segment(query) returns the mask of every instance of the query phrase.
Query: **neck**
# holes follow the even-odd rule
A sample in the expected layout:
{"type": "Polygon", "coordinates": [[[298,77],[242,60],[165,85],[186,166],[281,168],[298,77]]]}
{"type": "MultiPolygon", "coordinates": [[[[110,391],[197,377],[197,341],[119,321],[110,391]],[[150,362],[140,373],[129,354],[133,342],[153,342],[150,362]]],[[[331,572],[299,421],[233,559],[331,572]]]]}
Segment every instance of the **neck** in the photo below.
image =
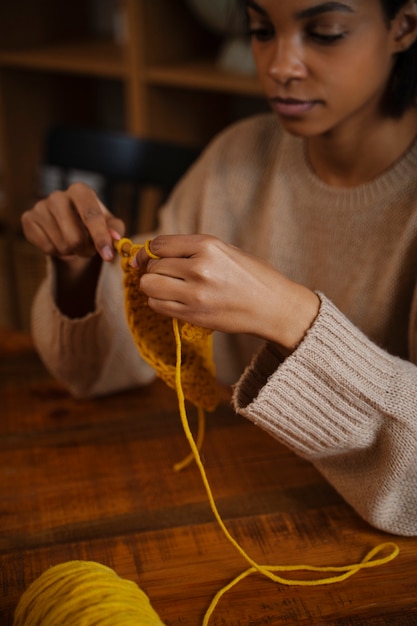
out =
{"type": "Polygon", "coordinates": [[[409,109],[401,119],[385,118],[360,129],[350,127],[339,131],[335,130],[325,135],[307,139],[307,151],[311,165],[317,176],[327,184],[336,187],[354,187],[371,181],[388,169],[403,155],[414,141],[417,135],[417,109],[409,109]]]}

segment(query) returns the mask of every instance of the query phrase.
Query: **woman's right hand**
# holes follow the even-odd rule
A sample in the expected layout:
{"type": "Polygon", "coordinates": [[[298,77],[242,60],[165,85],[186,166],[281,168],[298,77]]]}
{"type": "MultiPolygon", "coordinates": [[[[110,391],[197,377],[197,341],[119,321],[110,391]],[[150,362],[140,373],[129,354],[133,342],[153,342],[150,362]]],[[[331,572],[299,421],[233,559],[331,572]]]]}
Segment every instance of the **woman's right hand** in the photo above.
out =
{"type": "Polygon", "coordinates": [[[104,261],[110,261],[115,257],[111,239],[123,236],[125,228],[122,220],[118,219],[105,207],[91,188],[82,183],[75,183],[65,191],[55,191],[45,198],[36,203],[33,208],[22,214],[21,221],[24,234],[28,241],[34,245],[46,255],[54,257],[70,264],[78,258],[90,259],[98,253],[104,261]]]}

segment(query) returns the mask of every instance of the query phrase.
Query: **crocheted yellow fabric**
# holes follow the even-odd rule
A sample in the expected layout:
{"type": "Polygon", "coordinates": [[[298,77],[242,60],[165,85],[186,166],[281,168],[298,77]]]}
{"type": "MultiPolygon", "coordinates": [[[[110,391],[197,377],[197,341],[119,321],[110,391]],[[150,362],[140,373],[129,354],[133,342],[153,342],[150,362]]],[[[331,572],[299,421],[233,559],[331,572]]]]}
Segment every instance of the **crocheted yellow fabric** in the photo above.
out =
{"type": "MultiPolygon", "coordinates": [[[[139,288],[140,271],[131,267],[131,260],[144,245],[133,244],[128,238],[124,238],[114,244],[121,257],[121,263],[124,275],[125,309],[128,323],[136,345],[143,359],[150,364],[160,378],[166,382],[171,388],[176,389],[176,347],[172,319],[154,312],[148,305],[146,296],[139,288]]],[[[181,380],[185,398],[197,407],[209,411],[214,410],[218,403],[218,388],[216,382],[212,346],[212,331],[186,323],[178,322],[182,342],[181,380]]],[[[145,246],[149,254],[148,241],[145,246]]]]}

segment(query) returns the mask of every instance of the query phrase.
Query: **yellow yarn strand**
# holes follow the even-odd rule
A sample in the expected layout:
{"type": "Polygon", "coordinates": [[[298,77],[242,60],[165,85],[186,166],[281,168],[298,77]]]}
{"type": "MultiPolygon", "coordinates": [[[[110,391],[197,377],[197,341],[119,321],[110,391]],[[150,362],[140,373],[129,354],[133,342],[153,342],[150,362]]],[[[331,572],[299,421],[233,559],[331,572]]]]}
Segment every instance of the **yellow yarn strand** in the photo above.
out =
{"type": "MultiPolygon", "coordinates": [[[[221,598],[236,585],[251,574],[258,573],[277,583],[294,586],[316,586],[341,582],[363,569],[375,567],[388,563],[398,555],[399,547],[391,541],[376,546],[358,563],[340,566],[282,565],[261,565],[251,558],[229,532],[218,510],[199,452],[203,443],[205,422],[205,410],[213,410],[218,402],[212,355],[211,334],[208,330],[157,315],[150,310],[145,297],[138,290],[138,272],[131,267],[130,260],[144,246],[149,257],[157,259],[150,249],[150,240],[143,245],[133,245],[129,239],[122,239],[114,245],[122,258],[122,265],[125,275],[125,302],[127,319],[135,342],[143,358],[151,364],[162,379],[176,390],[182,427],[191,450],[190,454],[173,468],[180,470],[193,461],[198,467],[213,515],[225,536],[250,566],[217,592],[204,615],[202,626],[207,626],[221,598]],[[198,408],[198,433],[195,441],[189,425],[186,409],[186,398],[198,408]],[[294,579],[282,577],[276,573],[303,571],[334,574],[321,578],[294,579]],[[175,339],[172,346],[169,337],[175,339]]],[[[15,612],[13,626],[164,626],[145,593],[132,581],[122,579],[111,569],[102,564],[90,561],[70,561],[47,569],[23,594],[15,612]]]]}
{"type": "MultiPolygon", "coordinates": [[[[196,443],[196,447],[199,452],[202,448],[204,440],[205,430],[205,414],[204,410],[200,407],[198,407],[198,427],[196,443]]],[[[195,461],[195,455],[192,450],[183,460],[174,464],[174,471],[181,471],[184,469],[194,461],[195,461]]]]}
{"type": "Polygon", "coordinates": [[[203,619],[203,626],[207,625],[221,597],[243,579],[252,574],[257,572],[269,578],[274,582],[290,586],[316,586],[336,583],[345,580],[362,569],[382,565],[394,559],[399,554],[399,548],[395,543],[389,542],[381,544],[370,551],[360,563],[343,566],[278,565],[261,565],[254,561],[229,532],[218,510],[200,455],[199,450],[194,440],[189,426],[186,412],[185,401],[181,383],[181,337],[177,321],[174,317],[173,326],[177,349],[176,388],[182,425],[204,485],[212,512],[225,536],[241,555],[251,566],[222,588],[214,597],[203,619]],[[341,572],[334,576],[316,579],[290,579],[279,576],[273,572],[290,572],[293,571],[332,572],[341,572]],[[389,554],[381,558],[372,560],[375,555],[386,550],[390,550],[389,554]]]}
{"type": "Polygon", "coordinates": [[[147,239],[149,240],[146,240],[143,246],[145,250],[148,257],[152,259],[159,259],[160,257],[156,255],[150,250],[150,246],[151,240],[147,239]]]}

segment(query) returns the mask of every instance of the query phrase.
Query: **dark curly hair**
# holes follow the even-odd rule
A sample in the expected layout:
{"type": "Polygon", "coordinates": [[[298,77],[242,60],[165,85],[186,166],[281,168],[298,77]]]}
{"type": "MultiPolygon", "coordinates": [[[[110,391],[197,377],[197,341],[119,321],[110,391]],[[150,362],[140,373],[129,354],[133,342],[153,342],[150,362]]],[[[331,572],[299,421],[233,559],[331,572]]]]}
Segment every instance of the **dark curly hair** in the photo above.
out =
{"type": "MultiPolygon", "coordinates": [[[[397,54],[394,66],[387,88],[383,105],[386,113],[393,117],[401,117],[407,109],[416,104],[417,88],[417,40],[408,49],[397,54]]],[[[383,11],[387,19],[388,23],[393,19],[401,8],[406,4],[408,0],[380,0],[383,11]]]]}
{"type": "MultiPolygon", "coordinates": [[[[387,115],[394,118],[400,118],[405,112],[408,109],[416,104],[417,92],[417,40],[407,50],[397,53],[394,65],[387,87],[382,104],[383,112],[387,115]]],[[[399,11],[410,0],[379,0],[388,25],[395,17],[399,11]]],[[[239,11],[242,17],[242,27],[247,31],[246,0],[235,0],[239,11]]]]}

